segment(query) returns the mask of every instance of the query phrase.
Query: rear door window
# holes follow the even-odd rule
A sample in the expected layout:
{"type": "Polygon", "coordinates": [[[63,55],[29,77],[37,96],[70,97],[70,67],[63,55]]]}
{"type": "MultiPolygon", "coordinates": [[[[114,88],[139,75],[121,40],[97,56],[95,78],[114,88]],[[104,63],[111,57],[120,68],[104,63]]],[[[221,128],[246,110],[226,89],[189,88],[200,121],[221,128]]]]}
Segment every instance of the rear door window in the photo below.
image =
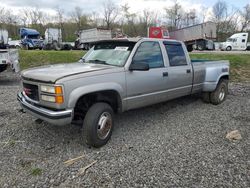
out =
{"type": "Polygon", "coordinates": [[[182,66],[187,65],[187,61],[185,53],[181,44],[182,43],[174,42],[164,42],[165,47],[168,55],[170,66],[182,66]]]}

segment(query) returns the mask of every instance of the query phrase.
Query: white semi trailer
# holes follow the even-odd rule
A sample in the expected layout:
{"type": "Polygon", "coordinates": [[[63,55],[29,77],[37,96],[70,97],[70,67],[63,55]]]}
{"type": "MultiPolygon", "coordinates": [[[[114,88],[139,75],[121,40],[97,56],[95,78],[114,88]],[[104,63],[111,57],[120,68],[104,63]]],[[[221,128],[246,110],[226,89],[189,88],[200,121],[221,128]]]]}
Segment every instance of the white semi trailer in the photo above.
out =
{"type": "Polygon", "coordinates": [[[100,28],[95,28],[93,29],[82,30],[78,33],[78,37],[75,42],[75,48],[78,49],[82,49],[86,50],[90,49],[91,45],[91,43],[102,40],[107,40],[112,39],[112,35],[111,30],[99,29],[100,28]]]}
{"type": "Polygon", "coordinates": [[[44,38],[44,42],[43,49],[48,50],[54,49],[55,50],[59,50],[63,47],[62,42],[62,33],[61,29],[57,28],[47,28],[45,32],[44,38]]]}
{"type": "Polygon", "coordinates": [[[5,49],[7,47],[8,43],[8,31],[4,29],[0,29],[0,49],[5,49]]]}
{"type": "Polygon", "coordinates": [[[204,23],[195,25],[183,28],[169,32],[170,38],[182,41],[186,44],[188,51],[192,51],[193,49],[200,50],[214,50],[214,45],[213,41],[215,40],[217,36],[216,33],[216,24],[212,22],[206,22],[204,23]]]}

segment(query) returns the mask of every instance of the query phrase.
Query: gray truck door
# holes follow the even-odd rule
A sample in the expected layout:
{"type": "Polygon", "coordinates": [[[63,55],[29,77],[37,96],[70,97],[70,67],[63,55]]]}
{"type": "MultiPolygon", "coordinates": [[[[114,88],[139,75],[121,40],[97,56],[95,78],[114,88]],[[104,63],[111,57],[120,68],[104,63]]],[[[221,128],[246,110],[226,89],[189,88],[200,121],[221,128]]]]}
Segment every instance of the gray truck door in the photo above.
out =
{"type": "Polygon", "coordinates": [[[164,66],[164,62],[159,42],[155,41],[146,41],[142,42],[135,53],[131,63],[145,63],[149,64],[150,69],[147,71],[126,71],[127,91],[127,99],[126,97],[127,105],[127,110],[144,106],[152,104],[166,100],[166,91],[165,93],[166,87],[166,67],[164,66]]]}
{"type": "Polygon", "coordinates": [[[169,61],[169,67],[167,68],[168,72],[167,82],[166,84],[168,91],[168,99],[171,99],[191,94],[192,86],[193,72],[191,63],[187,60],[186,55],[184,51],[181,43],[173,41],[164,41],[163,43],[165,47],[169,61]]]}

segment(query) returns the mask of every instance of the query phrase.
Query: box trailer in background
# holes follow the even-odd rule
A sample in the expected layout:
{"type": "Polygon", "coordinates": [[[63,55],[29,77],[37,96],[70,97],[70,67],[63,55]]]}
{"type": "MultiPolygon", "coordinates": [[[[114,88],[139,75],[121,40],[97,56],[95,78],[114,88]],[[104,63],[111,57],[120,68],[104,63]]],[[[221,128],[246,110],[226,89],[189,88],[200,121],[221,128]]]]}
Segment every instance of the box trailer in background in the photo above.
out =
{"type": "Polygon", "coordinates": [[[107,40],[112,39],[112,35],[111,30],[100,29],[98,28],[93,28],[95,29],[80,30],[82,31],[78,32],[78,37],[75,42],[75,48],[78,49],[82,49],[86,50],[90,49],[91,45],[91,43],[101,40],[107,40]]]}
{"type": "Polygon", "coordinates": [[[10,67],[14,72],[18,72],[20,71],[19,62],[19,53],[17,49],[4,49],[0,50],[0,72],[2,72],[6,70],[9,65],[10,67]]]}
{"type": "Polygon", "coordinates": [[[0,49],[6,49],[8,44],[8,31],[4,29],[0,29],[0,49]]]}
{"type": "Polygon", "coordinates": [[[44,39],[44,44],[43,49],[48,50],[52,50],[52,49],[56,50],[60,50],[63,46],[62,41],[62,33],[61,29],[57,28],[47,28],[45,32],[44,39]]]}
{"type": "Polygon", "coordinates": [[[216,40],[216,24],[212,22],[206,22],[204,23],[195,25],[183,28],[169,32],[170,38],[182,41],[186,44],[188,51],[192,51],[193,49],[200,50],[214,50],[214,45],[213,41],[216,40]]]}

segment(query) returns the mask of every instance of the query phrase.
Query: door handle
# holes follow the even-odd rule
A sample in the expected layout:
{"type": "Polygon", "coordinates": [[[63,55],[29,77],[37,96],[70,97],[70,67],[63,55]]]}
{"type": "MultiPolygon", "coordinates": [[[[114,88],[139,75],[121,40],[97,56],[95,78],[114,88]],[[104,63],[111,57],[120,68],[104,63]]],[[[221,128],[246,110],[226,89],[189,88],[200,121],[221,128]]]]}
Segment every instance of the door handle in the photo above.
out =
{"type": "Polygon", "coordinates": [[[167,77],[168,76],[168,72],[163,72],[163,77],[167,77]]]}
{"type": "Polygon", "coordinates": [[[191,73],[191,69],[187,69],[186,72],[187,73],[191,73]]]}

